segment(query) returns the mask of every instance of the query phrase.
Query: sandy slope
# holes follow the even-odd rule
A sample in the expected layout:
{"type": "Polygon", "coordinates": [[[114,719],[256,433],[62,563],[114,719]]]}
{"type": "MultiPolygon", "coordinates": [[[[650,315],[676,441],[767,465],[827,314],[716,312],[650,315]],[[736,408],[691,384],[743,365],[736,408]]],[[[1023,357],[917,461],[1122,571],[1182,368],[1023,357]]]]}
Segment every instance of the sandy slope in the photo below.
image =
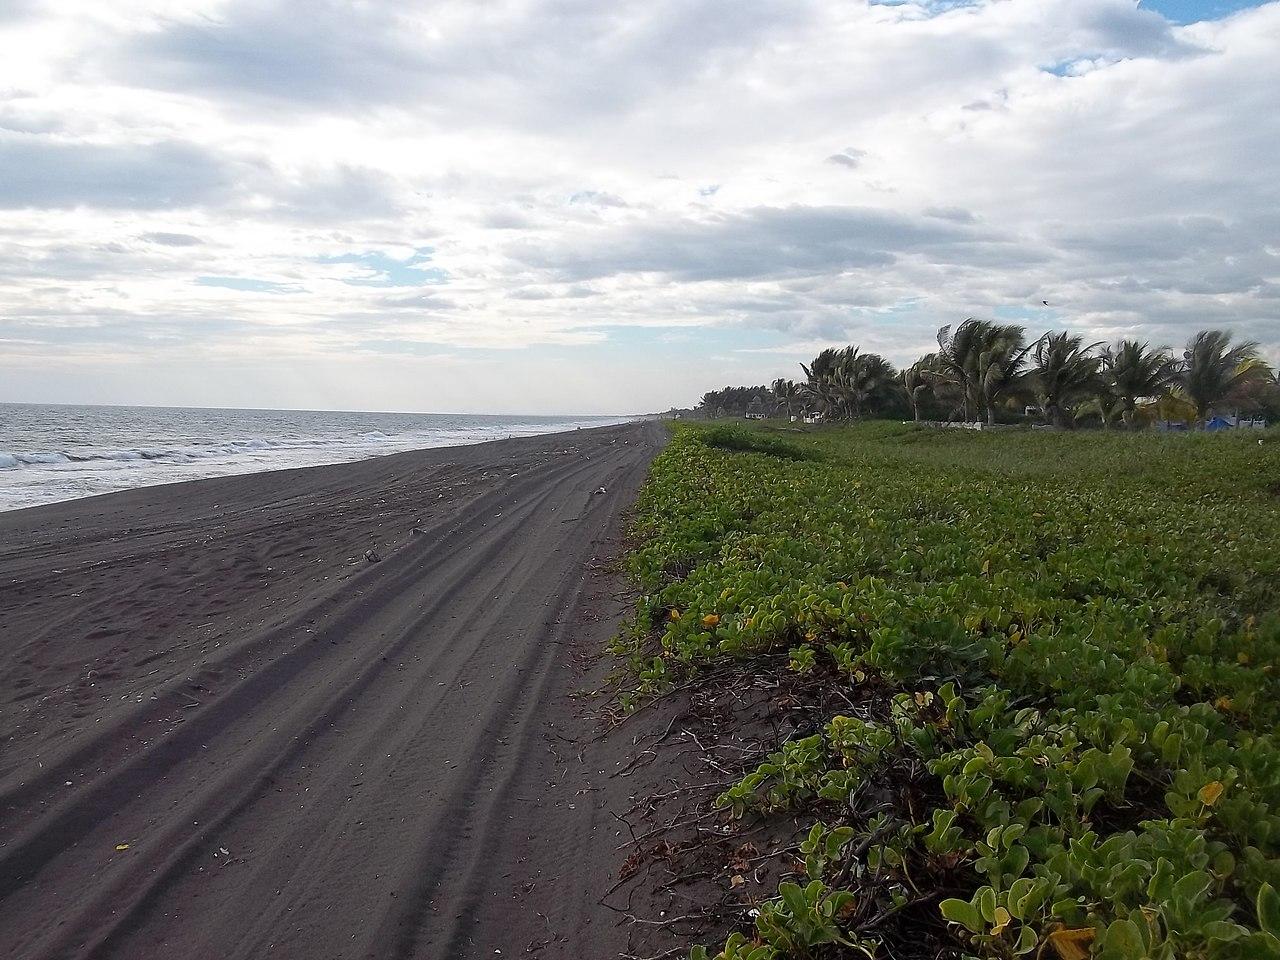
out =
{"type": "Polygon", "coordinates": [[[619,830],[608,809],[626,798],[606,772],[627,760],[589,744],[593,730],[576,692],[599,676],[598,653],[622,610],[616,579],[600,572],[602,559],[616,553],[619,523],[665,433],[654,423],[391,456],[372,461],[145,489],[0,515],[0,943],[13,958],[93,957],[288,958],[616,957],[627,937],[596,901],[617,875],[619,830]],[[379,564],[360,559],[369,547],[382,554],[379,564]]]}

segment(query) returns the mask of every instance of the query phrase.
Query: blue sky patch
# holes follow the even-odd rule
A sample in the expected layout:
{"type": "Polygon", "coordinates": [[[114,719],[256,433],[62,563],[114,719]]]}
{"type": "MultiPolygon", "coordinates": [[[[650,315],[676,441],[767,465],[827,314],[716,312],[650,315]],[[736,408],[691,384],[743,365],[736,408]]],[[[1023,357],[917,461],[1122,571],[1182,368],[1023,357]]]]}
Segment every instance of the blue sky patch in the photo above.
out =
{"type": "Polygon", "coordinates": [[[242,291],[280,294],[300,292],[301,288],[295,285],[283,284],[275,282],[243,277],[200,276],[193,281],[198,285],[224,288],[242,291]]]}
{"type": "Polygon", "coordinates": [[[1158,12],[1170,21],[1181,24],[1218,19],[1241,10],[1262,6],[1268,0],[1141,0],[1140,7],[1158,12]]]}
{"type": "Polygon", "coordinates": [[[433,247],[416,248],[412,255],[402,260],[377,251],[353,253],[317,258],[319,263],[334,264],[354,264],[365,268],[368,272],[366,276],[347,278],[342,278],[344,283],[354,286],[383,287],[413,287],[448,282],[448,273],[438,268],[421,266],[430,263],[433,247]]]}
{"type": "Polygon", "coordinates": [[[900,6],[917,5],[923,8],[928,13],[930,17],[939,15],[954,9],[977,6],[981,4],[982,0],[868,0],[869,5],[895,7],[900,6]]]}
{"type": "Polygon", "coordinates": [[[1061,77],[1073,76],[1078,74],[1080,65],[1090,63],[1096,58],[1089,56],[1075,57],[1039,67],[1043,71],[1061,77]]]}
{"type": "MultiPolygon", "coordinates": [[[[1202,21],[1219,19],[1241,10],[1260,6],[1275,0],[1141,0],[1139,6],[1159,13],[1173,23],[1186,24],[1202,21]]],[[[929,16],[936,16],[955,9],[979,5],[983,0],[868,0],[870,5],[894,7],[919,5],[929,16]]]]}

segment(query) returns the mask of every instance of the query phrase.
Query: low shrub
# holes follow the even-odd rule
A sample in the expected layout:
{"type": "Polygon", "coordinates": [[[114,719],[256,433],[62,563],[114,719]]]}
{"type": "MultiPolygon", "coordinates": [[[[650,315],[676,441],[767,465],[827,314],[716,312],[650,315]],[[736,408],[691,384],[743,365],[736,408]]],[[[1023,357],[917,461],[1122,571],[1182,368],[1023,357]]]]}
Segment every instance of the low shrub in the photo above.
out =
{"type": "Polygon", "coordinates": [[[762,429],[752,429],[739,426],[722,424],[703,429],[697,435],[699,440],[708,446],[733,451],[762,453],[770,456],[791,460],[814,460],[819,458],[817,451],[812,447],[804,447],[799,444],[766,432],[762,429]]]}
{"type": "Polygon", "coordinates": [[[1274,434],[1202,437],[904,431],[898,424],[823,430],[808,440],[815,452],[748,427],[677,428],[639,500],[631,568],[644,593],[631,636],[635,652],[657,643],[638,673],[637,696],[657,694],[716,660],[769,656],[793,672],[827,671],[858,707],[829,717],[821,731],[785,740],[718,801],[728,819],[786,815],[807,832],[801,884],[786,882],[725,944],[693,950],[693,957],[878,956],[879,930],[896,912],[928,906],[949,945],[937,956],[1240,960],[1280,955],[1280,598],[1280,505],[1270,490],[1280,470],[1280,442],[1274,434]]]}

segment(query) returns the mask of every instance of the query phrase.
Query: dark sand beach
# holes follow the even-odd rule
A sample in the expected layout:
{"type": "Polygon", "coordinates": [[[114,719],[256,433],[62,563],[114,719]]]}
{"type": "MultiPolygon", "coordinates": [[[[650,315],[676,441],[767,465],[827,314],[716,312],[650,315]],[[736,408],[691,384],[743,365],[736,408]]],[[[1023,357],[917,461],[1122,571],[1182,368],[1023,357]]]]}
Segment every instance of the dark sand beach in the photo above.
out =
{"type": "Polygon", "coordinates": [[[625,746],[602,741],[582,691],[600,683],[608,664],[600,655],[628,601],[613,567],[623,517],[665,436],[660,424],[638,424],[402,454],[362,462],[161,486],[0,514],[0,950],[9,958],[417,958],[618,956],[628,934],[597,901],[618,875],[620,825],[610,812],[635,787],[607,775],[629,759],[625,746]]]}

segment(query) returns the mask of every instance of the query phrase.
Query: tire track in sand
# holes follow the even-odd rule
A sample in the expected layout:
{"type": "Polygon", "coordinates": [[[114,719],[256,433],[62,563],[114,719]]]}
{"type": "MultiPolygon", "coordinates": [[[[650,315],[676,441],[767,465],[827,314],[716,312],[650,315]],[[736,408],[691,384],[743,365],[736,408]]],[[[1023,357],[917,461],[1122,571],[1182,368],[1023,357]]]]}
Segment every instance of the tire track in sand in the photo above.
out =
{"type": "MultiPolygon", "coordinates": [[[[485,878],[494,869],[495,841],[525,814],[512,789],[548,723],[570,723],[564,704],[573,684],[563,645],[578,616],[587,564],[643,478],[661,436],[652,425],[602,432],[584,457],[547,462],[477,499],[408,547],[256,640],[256,648],[281,648],[167,736],[132,754],[120,768],[86,784],[58,804],[26,803],[24,823],[5,818],[0,863],[0,935],[17,959],[165,956],[179,950],[187,957],[464,957],[485,878]],[[127,836],[130,850],[101,857],[127,836]]],[[[92,737],[72,752],[80,764],[96,745],[92,737]]]]}

